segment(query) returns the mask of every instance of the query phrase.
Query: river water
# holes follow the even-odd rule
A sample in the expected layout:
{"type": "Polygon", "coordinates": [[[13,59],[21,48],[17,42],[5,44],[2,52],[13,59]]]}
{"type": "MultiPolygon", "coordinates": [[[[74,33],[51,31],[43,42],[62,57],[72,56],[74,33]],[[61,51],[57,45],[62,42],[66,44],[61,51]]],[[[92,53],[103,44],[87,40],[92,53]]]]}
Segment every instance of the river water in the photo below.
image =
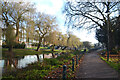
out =
{"type": "Polygon", "coordinates": [[[11,60],[11,61],[7,59],[4,60],[0,60],[0,71],[4,72],[5,69],[8,66],[12,67],[12,68],[17,68],[20,69],[20,68],[23,68],[28,66],[28,64],[35,63],[35,62],[40,61],[41,62],[43,61],[44,58],[48,58],[49,59],[49,58],[56,58],[57,56],[60,56],[61,53],[55,53],[55,54],[51,53],[50,54],[28,55],[22,57],[22,58],[15,58],[11,60]],[[12,62],[11,62],[12,61],[12,62]]]}

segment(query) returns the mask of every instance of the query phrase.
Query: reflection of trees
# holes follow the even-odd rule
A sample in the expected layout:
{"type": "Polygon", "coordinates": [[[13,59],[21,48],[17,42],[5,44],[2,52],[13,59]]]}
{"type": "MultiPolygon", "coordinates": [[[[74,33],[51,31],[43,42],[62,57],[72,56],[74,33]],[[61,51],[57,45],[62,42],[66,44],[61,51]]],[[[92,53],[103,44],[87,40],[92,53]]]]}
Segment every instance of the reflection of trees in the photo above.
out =
{"type": "Polygon", "coordinates": [[[44,53],[43,55],[43,60],[44,58],[44,53]]]}
{"type": "Polygon", "coordinates": [[[4,67],[7,69],[8,69],[12,70],[10,69],[15,68],[16,69],[18,65],[18,60],[20,59],[24,59],[24,56],[20,57],[22,56],[20,56],[16,58],[14,57],[15,55],[13,52],[12,54],[10,53],[7,54],[7,59],[5,59],[4,67]],[[13,56],[13,54],[14,54],[14,55],[13,56]]]}
{"type": "Polygon", "coordinates": [[[50,53],[52,54],[52,58],[56,58],[55,57],[54,53],[50,53]]]}
{"type": "Polygon", "coordinates": [[[50,54],[43,54],[43,59],[46,58],[55,58],[55,54],[53,53],[48,53],[50,54]],[[50,55],[52,54],[52,56],[50,55]]]}
{"type": "Polygon", "coordinates": [[[39,61],[40,61],[39,55],[37,54],[36,54],[38,62],[39,61]]]}
{"type": "Polygon", "coordinates": [[[5,59],[4,67],[11,70],[13,68],[17,68],[18,63],[18,59],[14,58],[15,54],[14,56],[13,53],[8,53],[7,55],[7,59],[5,59]]]}
{"type": "Polygon", "coordinates": [[[17,68],[18,63],[18,59],[14,59],[8,58],[9,59],[5,60],[5,68],[9,69],[8,68],[10,69],[13,68],[17,68]]]}

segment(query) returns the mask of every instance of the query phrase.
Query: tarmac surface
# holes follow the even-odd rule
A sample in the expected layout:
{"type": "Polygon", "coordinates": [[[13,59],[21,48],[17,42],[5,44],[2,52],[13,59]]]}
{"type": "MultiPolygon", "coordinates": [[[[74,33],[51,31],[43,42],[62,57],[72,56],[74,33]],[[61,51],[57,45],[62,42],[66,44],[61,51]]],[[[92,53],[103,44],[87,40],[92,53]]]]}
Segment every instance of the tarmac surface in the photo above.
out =
{"type": "Polygon", "coordinates": [[[86,53],[84,56],[84,58],[82,62],[77,70],[76,75],[77,78],[118,78],[118,74],[119,75],[117,71],[112,68],[106,63],[102,60],[100,58],[98,54],[96,53],[98,52],[92,52],[90,53],[86,53]]]}

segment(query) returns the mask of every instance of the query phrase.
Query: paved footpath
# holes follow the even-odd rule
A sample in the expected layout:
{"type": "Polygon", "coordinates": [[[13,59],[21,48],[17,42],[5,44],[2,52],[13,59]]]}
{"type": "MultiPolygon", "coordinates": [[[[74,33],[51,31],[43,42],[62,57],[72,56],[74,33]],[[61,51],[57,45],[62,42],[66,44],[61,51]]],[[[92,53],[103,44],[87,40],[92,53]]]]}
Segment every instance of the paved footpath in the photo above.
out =
{"type": "Polygon", "coordinates": [[[116,71],[112,68],[106,63],[102,60],[100,58],[98,54],[97,56],[97,52],[94,52],[90,53],[86,53],[84,56],[83,62],[81,63],[79,68],[78,69],[76,73],[76,77],[79,78],[118,78],[118,72],[116,71]]]}

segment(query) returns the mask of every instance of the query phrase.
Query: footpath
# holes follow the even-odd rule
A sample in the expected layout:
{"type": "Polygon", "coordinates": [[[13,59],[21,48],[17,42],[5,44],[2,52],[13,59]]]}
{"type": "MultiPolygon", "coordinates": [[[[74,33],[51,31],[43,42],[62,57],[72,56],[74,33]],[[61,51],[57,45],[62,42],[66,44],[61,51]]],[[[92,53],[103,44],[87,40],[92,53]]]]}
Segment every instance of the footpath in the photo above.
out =
{"type": "Polygon", "coordinates": [[[102,60],[100,58],[98,54],[96,53],[98,52],[92,52],[90,53],[86,53],[84,56],[84,58],[82,62],[76,71],[78,71],[76,73],[76,77],[79,78],[119,78],[120,77],[117,71],[112,68],[106,63],[102,60]]]}

